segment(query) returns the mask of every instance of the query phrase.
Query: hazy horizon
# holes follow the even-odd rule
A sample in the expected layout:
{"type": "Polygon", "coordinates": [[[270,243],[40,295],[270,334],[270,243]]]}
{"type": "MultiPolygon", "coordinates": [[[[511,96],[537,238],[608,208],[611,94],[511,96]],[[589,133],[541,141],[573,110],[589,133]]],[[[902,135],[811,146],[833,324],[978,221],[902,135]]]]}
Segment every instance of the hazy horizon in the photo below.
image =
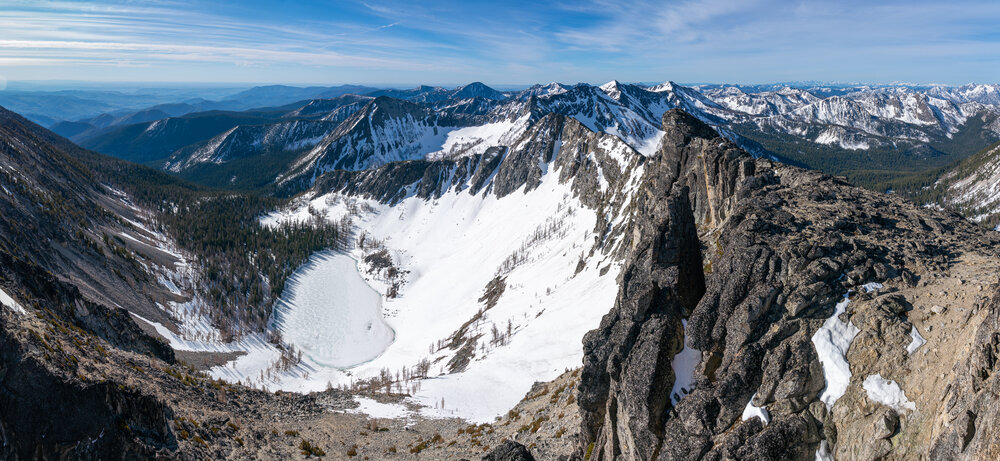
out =
{"type": "MultiPolygon", "coordinates": [[[[593,82],[539,82],[515,84],[490,83],[479,80],[465,82],[445,83],[435,82],[385,83],[351,82],[346,83],[326,82],[285,83],[281,82],[174,82],[104,81],[38,80],[0,82],[0,91],[23,92],[94,91],[111,91],[132,92],[146,90],[196,90],[213,89],[242,90],[259,87],[280,86],[301,88],[318,87],[362,86],[382,89],[411,89],[421,86],[427,86],[451,89],[478,82],[500,91],[517,91],[539,84],[557,83],[569,86],[580,84],[599,85],[609,81],[593,82]]],[[[821,87],[858,87],[862,86],[881,87],[903,86],[910,87],[931,87],[935,86],[956,87],[967,85],[993,85],[1000,84],[1000,80],[958,83],[914,82],[848,82],[826,81],[710,82],[673,82],[683,86],[739,86],[743,87],[784,85],[796,88],[821,87]]],[[[618,80],[622,83],[649,86],[667,82],[672,80],[652,81],[648,80],[631,82],[618,80]]]]}

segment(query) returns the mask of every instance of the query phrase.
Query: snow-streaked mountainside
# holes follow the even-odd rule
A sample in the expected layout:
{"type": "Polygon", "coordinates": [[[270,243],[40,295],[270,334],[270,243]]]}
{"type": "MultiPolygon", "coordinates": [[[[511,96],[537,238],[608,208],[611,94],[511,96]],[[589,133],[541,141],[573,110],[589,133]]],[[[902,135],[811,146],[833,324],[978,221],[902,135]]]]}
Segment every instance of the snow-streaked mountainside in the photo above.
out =
{"type": "MultiPolygon", "coordinates": [[[[659,117],[670,108],[681,108],[717,128],[719,132],[750,152],[820,168],[835,163],[834,157],[868,150],[893,149],[918,158],[962,158],[962,152],[979,149],[1000,138],[1000,94],[996,85],[968,85],[960,87],[879,86],[875,87],[705,86],[689,87],[670,82],[648,87],[613,81],[602,85],[549,83],[514,92],[500,92],[478,82],[452,89],[424,86],[406,90],[377,90],[361,96],[344,95],[329,99],[312,99],[274,109],[245,112],[207,112],[145,121],[155,112],[133,115],[138,124],[68,124],[63,127],[74,140],[101,152],[166,168],[189,178],[218,185],[271,183],[291,194],[303,190],[322,172],[337,169],[365,169],[394,161],[418,159],[431,155],[463,155],[508,145],[533,121],[551,112],[573,117],[592,130],[615,135],[642,154],[653,151],[660,136],[659,117]]],[[[846,162],[856,169],[879,167],[877,160],[859,165],[846,162]]],[[[928,167],[941,166],[931,160],[928,167]]]]}
{"type": "Polygon", "coordinates": [[[1000,144],[995,144],[965,160],[942,175],[933,186],[926,188],[928,194],[922,197],[930,204],[943,206],[960,211],[964,215],[973,220],[1000,230],[1000,144]]]}
{"type": "MultiPolygon", "coordinates": [[[[428,158],[457,157],[485,152],[491,148],[506,148],[545,114],[554,113],[570,116],[592,130],[614,135],[642,154],[648,154],[655,150],[660,136],[659,121],[666,110],[678,107],[690,111],[706,122],[722,125],[726,110],[690,88],[667,84],[650,89],[610,81],[603,86],[579,85],[570,88],[557,84],[533,87],[501,100],[479,85],[470,85],[448,93],[455,98],[446,98],[441,88],[419,88],[402,92],[389,92],[373,99],[321,138],[304,137],[303,143],[295,144],[300,153],[274,180],[279,185],[297,191],[309,186],[312,180],[324,172],[338,169],[357,170],[380,166],[390,162],[428,158]]],[[[174,155],[170,168],[183,174],[184,169],[207,161],[222,163],[237,157],[225,152],[219,139],[232,136],[228,131],[209,142],[202,143],[194,156],[186,151],[174,155]]]]}
{"type": "MultiPolygon", "coordinates": [[[[183,150],[173,155],[167,163],[166,170],[177,172],[200,163],[222,163],[228,160],[254,156],[272,152],[294,151],[313,146],[322,140],[326,133],[338,124],[320,120],[295,120],[265,125],[238,125],[211,139],[189,152],[183,150]]],[[[155,125],[150,128],[156,130],[155,125]]]]}
{"type": "MultiPolygon", "coordinates": [[[[756,92],[747,92],[738,87],[730,86],[703,89],[704,95],[734,112],[726,119],[731,123],[749,123],[761,130],[791,134],[821,144],[835,144],[845,149],[858,150],[880,145],[887,146],[900,141],[911,143],[925,143],[940,137],[950,138],[973,116],[989,113],[994,118],[1000,107],[989,95],[995,88],[983,84],[978,91],[968,87],[964,90],[935,87],[922,91],[904,87],[856,88],[828,96],[819,91],[787,87],[776,90],[756,92]]],[[[998,134],[997,126],[990,126],[989,130],[998,134]]]]}
{"type": "MultiPolygon", "coordinates": [[[[219,336],[205,331],[206,320],[190,314],[178,316],[182,335],[161,331],[176,349],[248,353],[211,371],[215,376],[260,387],[306,392],[392,377],[394,390],[409,391],[426,416],[457,416],[484,423],[508,411],[536,381],[547,381],[580,364],[582,335],[595,327],[616,294],[623,229],[628,225],[631,195],[643,171],[643,156],[613,135],[594,132],[572,118],[551,114],[528,125],[507,149],[407,162],[393,162],[378,168],[330,172],[287,208],[261,218],[262,225],[351,221],[356,235],[346,254],[318,255],[294,277],[277,308],[273,325],[288,344],[303,352],[302,362],[290,370],[279,370],[280,351],[253,334],[232,345],[210,340],[219,336]],[[359,272],[370,287],[331,282],[356,278],[359,272]],[[328,337],[340,331],[343,337],[358,337],[349,344],[328,337]],[[374,308],[378,318],[360,316],[374,308]],[[346,324],[356,325],[356,331],[344,331],[346,324]],[[334,350],[337,343],[350,348],[334,350]]],[[[193,312],[179,303],[173,310],[193,312]]]]}

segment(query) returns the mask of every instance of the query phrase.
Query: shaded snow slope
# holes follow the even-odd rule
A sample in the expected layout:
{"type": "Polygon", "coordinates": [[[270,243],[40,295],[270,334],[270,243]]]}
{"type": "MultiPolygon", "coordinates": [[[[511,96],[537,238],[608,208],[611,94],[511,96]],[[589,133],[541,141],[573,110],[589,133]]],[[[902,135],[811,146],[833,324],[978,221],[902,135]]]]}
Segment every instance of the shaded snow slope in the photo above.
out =
{"type": "Polygon", "coordinates": [[[515,120],[505,120],[481,125],[462,128],[447,132],[447,137],[440,146],[439,150],[429,153],[426,157],[431,160],[481,154],[491,147],[498,146],[510,146],[522,135],[529,125],[529,117],[525,115],[515,120]]]}

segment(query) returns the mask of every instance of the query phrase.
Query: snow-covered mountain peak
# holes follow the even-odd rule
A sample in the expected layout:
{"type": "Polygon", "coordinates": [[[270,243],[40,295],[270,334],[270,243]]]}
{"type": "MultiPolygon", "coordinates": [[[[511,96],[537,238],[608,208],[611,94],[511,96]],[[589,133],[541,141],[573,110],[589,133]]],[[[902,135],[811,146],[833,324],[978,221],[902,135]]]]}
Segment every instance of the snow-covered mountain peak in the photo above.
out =
{"type": "Polygon", "coordinates": [[[775,93],[782,95],[793,96],[798,96],[805,92],[805,90],[794,88],[789,86],[785,86],[775,93]]]}
{"type": "Polygon", "coordinates": [[[566,86],[556,82],[550,82],[549,84],[542,86],[538,87],[539,92],[539,96],[547,96],[564,93],[568,90],[566,86]]]}
{"type": "Polygon", "coordinates": [[[616,98],[620,96],[621,92],[620,84],[617,80],[613,80],[599,86],[600,90],[612,98],[616,98]]]}
{"type": "Polygon", "coordinates": [[[672,81],[667,81],[660,84],[649,88],[649,91],[656,92],[673,92],[677,84],[672,81]]]}

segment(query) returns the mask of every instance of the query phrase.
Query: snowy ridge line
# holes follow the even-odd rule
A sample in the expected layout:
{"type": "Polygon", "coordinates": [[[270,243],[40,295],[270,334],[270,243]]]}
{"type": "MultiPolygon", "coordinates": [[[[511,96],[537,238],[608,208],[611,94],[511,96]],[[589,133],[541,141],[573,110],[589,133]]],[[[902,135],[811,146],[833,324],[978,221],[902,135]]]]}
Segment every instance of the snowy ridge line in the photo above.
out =
{"type": "MultiPolygon", "coordinates": [[[[859,151],[890,146],[899,141],[914,146],[952,137],[974,117],[1000,115],[1000,98],[993,87],[979,86],[962,89],[887,87],[823,88],[775,88],[763,90],[748,87],[724,86],[686,87],[669,82],[649,87],[612,81],[596,87],[588,84],[535,86],[519,93],[488,90],[466,92],[439,88],[387,92],[382,96],[341,104],[330,104],[315,100],[263,125],[240,125],[192,147],[174,151],[167,166],[176,172],[203,163],[220,163],[273,150],[296,152],[296,158],[274,179],[275,184],[298,193],[325,173],[338,170],[365,170],[400,161],[453,159],[485,153],[490,148],[511,148],[540,121],[553,113],[574,119],[592,131],[613,136],[644,156],[653,155],[662,137],[662,115],[667,111],[679,107],[715,128],[721,135],[749,149],[755,156],[768,155],[768,151],[737,134],[737,125],[755,126],[760,130],[791,135],[811,143],[859,151]],[[288,119],[307,111],[307,118],[288,119]]],[[[1000,136],[1000,124],[994,122],[982,128],[1000,136]]]]}

